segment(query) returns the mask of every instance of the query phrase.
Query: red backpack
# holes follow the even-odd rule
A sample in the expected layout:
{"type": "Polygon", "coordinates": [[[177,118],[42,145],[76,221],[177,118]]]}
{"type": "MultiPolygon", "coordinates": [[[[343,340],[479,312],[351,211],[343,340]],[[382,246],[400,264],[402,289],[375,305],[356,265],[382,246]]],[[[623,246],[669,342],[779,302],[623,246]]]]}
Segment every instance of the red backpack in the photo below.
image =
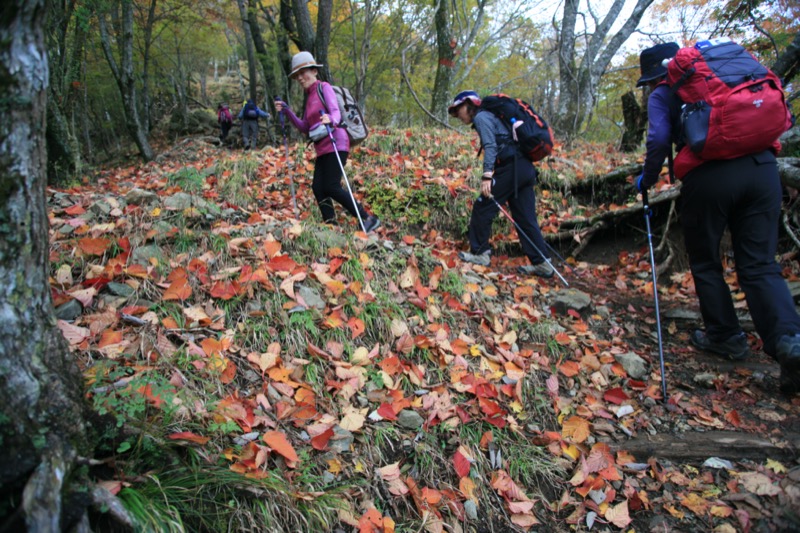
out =
{"type": "Polygon", "coordinates": [[[693,168],[707,160],[730,159],[772,148],[777,152],[780,148],[779,137],[792,125],[792,116],[786,104],[780,80],[774,73],[760,63],[744,48],[728,39],[701,41],[694,46],[680,49],[667,66],[667,82],[684,104],[681,112],[682,134],[686,144],[675,158],[675,175],[680,178],[693,168]]]}
{"type": "Polygon", "coordinates": [[[219,110],[218,117],[218,123],[232,123],[233,121],[229,108],[225,107],[219,110]]]}

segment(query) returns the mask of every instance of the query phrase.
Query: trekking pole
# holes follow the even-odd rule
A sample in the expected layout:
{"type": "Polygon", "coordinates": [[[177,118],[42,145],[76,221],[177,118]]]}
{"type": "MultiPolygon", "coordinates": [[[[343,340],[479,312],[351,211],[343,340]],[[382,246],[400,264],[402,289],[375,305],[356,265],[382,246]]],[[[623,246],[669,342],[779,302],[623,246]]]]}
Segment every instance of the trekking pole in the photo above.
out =
{"type": "MultiPolygon", "coordinates": [[[[335,139],[333,134],[333,130],[329,124],[325,124],[326,129],[333,145],[335,154],[338,162],[354,207],[359,224],[362,230],[366,233],[366,229],[358,209],[358,205],[354,197],[354,195],[349,183],[343,164],[339,155],[335,139]]],[[[325,113],[320,109],[320,116],[325,113]]]]}
{"type": "Polygon", "coordinates": [[[656,320],[659,357],[663,400],[666,404],[667,398],[667,386],[665,374],[665,366],[663,350],[662,330],[661,326],[657,284],[657,273],[652,238],[650,218],[652,214],[649,204],[647,189],[642,189],[642,197],[648,242],[653,283],[653,290],[656,320]]]}
{"type": "Polygon", "coordinates": [[[546,241],[544,241],[547,247],[553,255],[555,255],[559,259],[560,263],[567,267],[572,274],[578,277],[577,273],[557,251],[546,241]]]}
{"type": "MultiPolygon", "coordinates": [[[[291,196],[295,218],[299,218],[298,210],[295,192],[295,188],[293,178],[293,172],[288,171],[290,163],[289,162],[289,156],[288,145],[284,113],[282,108],[280,114],[280,123],[282,131],[287,165],[287,172],[289,175],[291,196]]],[[[276,98],[277,101],[282,101],[278,98],[276,98]]]]}
{"type": "Polygon", "coordinates": [[[520,226],[502,206],[498,203],[494,197],[490,197],[504,215],[510,220],[517,230],[520,235],[524,236],[529,243],[533,248],[553,270],[558,277],[564,284],[565,286],[569,287],[568,283],[558,270],[534,243],[528,235],[524,232],[520,226]]]}

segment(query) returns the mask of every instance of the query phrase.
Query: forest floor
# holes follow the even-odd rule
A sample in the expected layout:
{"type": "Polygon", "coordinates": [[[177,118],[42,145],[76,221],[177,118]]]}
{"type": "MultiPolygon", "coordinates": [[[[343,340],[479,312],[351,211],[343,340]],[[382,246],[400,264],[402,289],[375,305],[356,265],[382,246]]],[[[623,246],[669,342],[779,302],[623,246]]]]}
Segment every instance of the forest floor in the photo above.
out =
{"type": "MultiPolygon", "coordinates": [[[[179,144],[157,163],[110,168],[69,188],[49,188],[52,286],[59,324],[87,378],[88,395],[100,414],[116,419],[118,428],[99,451],[98,481],[124,502],[139,524],[158,530],[393,531],[800,531],[800,400],[778,393],[779,366],[761,351],[729,261],[725,271],[754,355],[738,364],[693,349],[688,334],[701,325],[690,274],[674,270],[657,280],[668,398],[664,401],[649,256],[641,232],[618,229],[596,237],[577,259],[555,263],[570,285],[517,275],[516,266],[523,264],[511,225],[497,222],[492,265],[483,267],[461,263],[475,157],[464,138],[375,132],[348,162],[348,178],[385,225],[373,235],[364,235],[342,216],[338,228],[320,224],[309,183],[313,162],[301,147],[269,147],[250,153],[213,147],[196,140],[179,144]],[[181,504],[170,486],[203,494],[203,487],[179,485],[175,473],[188,465],[240,478],[214,490],[239,505],[181,504]],[[297,191],[298,219],[289,192],[290,175],[297,191]],[[138,505],[150,493],[151,510],[138,505]]],[[[540,194],[539,217],[546,232],[568,217],[608,207],[575,205],[555,190],[540,194]]],[[[788,282],[797,283],[800,265],[790,255],[782,265],[788,282]]],[[[583,154],[594,165],[608,153],[583,154]]]]}

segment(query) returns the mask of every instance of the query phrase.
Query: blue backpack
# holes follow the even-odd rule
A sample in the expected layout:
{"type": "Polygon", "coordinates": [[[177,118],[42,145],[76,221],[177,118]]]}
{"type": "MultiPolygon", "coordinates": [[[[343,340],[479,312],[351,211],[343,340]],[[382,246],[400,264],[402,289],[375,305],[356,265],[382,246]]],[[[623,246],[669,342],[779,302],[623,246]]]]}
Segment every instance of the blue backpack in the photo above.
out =
{"type": "Polygon", "coordinates": [[[243,117],[249,119],[258,119],[258,109],[255,103],[247,103],[244,108],[243,117]]]}

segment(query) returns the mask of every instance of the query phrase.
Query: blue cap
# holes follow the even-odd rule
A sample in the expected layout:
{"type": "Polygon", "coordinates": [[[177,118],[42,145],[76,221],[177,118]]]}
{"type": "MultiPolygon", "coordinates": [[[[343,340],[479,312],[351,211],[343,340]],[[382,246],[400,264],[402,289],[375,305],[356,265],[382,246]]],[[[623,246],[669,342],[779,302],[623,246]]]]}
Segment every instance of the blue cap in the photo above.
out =
{"type": "Polygon", "coordinates": [[[467,101],[471,101],[475,105],[480,107],[481,100],[476,91],[466,90],[468,91],[463,91],[457,94],[454,99],[452,104],[448,108],[448,112],[451,116],[455,116],[458,107],[467,101]]]}

